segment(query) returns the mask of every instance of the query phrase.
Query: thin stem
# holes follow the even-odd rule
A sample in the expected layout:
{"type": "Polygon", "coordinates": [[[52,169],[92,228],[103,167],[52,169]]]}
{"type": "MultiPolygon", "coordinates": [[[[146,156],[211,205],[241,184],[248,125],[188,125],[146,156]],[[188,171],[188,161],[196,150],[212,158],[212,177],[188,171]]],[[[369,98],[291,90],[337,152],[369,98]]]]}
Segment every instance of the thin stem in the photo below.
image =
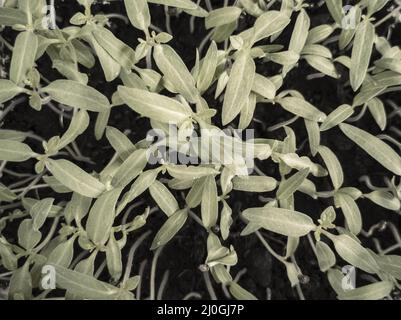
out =
{"type": "Polygon", "coordinates": [[[157,262],[163,248],[163,246],[162,246],[158,248],[154,254],[154,256],[152,262],[150,280],[150,300],[155,300],[155,280],[156,276],[157,262]]]}
{"type": "Polygon", "coordinates": [[[163,300],[163,294],[165,290],[169,277],[169,270],[167,270],[164,274],[158,291],[156,300],[163,300]]]}
{"type": "Polygon", "coordinates": [[[213,287],[210,279],[209,272],[202,272],[203,276],[206,286],[206,287],[211,298],[211,300],[217,300],[217,297],[213,287]]]}
{"type": "Polygon", "coordinates": [[[124,275],[122,283],[125,284],[127,280],[128,280],[130,276],[133,263],[134,256],[136,251],[146,238],[150,235],[151,231],[149,230],[140,236],[134,243],[130,249],[128,256],[127,264],[124,275]]]}

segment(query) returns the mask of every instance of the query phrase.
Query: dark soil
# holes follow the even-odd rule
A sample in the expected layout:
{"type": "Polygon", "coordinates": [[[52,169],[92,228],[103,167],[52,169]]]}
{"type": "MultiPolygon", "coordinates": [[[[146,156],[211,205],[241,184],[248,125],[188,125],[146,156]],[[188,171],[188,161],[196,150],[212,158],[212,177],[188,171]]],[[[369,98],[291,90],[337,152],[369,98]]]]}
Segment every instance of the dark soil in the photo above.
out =
{"type": "MultiPolygon", "coordinates": [[[[238,219],[239,212],[245,208],[262,206],[257,194],[235,193],[229,198],[235,221],[227,244],[234,244],[240,262],[232,270],[233,275],[244,268],[248,270],[241,280],[241,285],[261,299],[266,299],[268,287],[271,291],[271,299],[299,299],[296,290],[291,288],[283,265],[273,259],[254,235],[243,237],[238,236],[245,225],[238,219]]],[[[166,269],[170,272],[169,279],[164,295],[165,299],[180,299],[190,292],[198,292],[205,298],[209,298],[199,267],[206,259],[206,232],[190,219],[182,231],[164,248],[158,263],[158,285],[166,269]]],[[[283,88],[299,90],[305,98],[327,114],[340,104],[352,102],[352,92],[343,88],[348,79],[347,70],[337,65],[342,77],[338,82],[327,77],[313,80],[306,80],[306,76],[316,72],[303,61],[287,77],[283,88]]],[[[322,134],[322,143],[332,149],[339,158],[343,167],[346,186],[354,186],[364,191],[369,191],[358,179],[367,173],[376,185],[384,185],[383,177],[390,176],[387,171],[351,142],[336,128],[322,134]]],[[[48,109],[38,112],[29,107],[27,100],[6,117],[2,128],[33,132],[46,139],[64,132],[69,124],[61,125],[57,114],[48,109]]],[[[307,239],[303,238],[296,254],[302,273],[309,277],[309,282],[301,285],[306,299],[332,299],[336,296],[328,283],[326,275],[320,272],[315,258],[307,239]]],[[[207,34],[200,19],[195,20],[196,25],[194,34],[189,33],[189,16],[185,14],[171,16],[171,22],[174,38],[171,44],[190,68],[194,65],[196,48],[207,34]]],[[[113,151],[105,138],[99,141],[94,138],[94,120],[91,126],[76,142],[85,155],[94,161],[94,165],[79,163],[87,171],[100,171],[113,156],[113,151]]],[[[165,220],[164,214],[155,213],[149,220],[145,228],[130,236],[123,252],[125,260],[130,246],[141,233],[149,229],[153,232],[135,257],[132,274],[137,274],[141,262],[147,258],[147,262],[142,297],[148,296],[150,266],[153,255],[149,250],[152,237],[165,220]]],[[[129,137],[134,143],[144,138],[149,127],[148,120],[142,118],[126,107],[113,108],[109,124],[123,131],[127,129],[131,130],[129,137]]],[[[251,125],[257,137],[283,138],[285,133],[281,130],[268,133],[267,128],[291,117],[288,113],[271,105],[257,105],[255,118],[262,122],[255,122],[251,125]]],[[[358,201],[362,214],[365,230],[381,221],[391,221],[401,229],[400,216],[379,207],[365,199],[358,201]]],[[[317,218],[322,210],[333,203],[324,199],[315,200],[303,195],[296,195],[296,210],[304,211],[317,218]]],[[[118,37],[135,48],[140,33],[120,19],[111,19],[111,29],[118,37]]],[[[90,84],[110,98],[119,83],[106,83],[99,65],[89,71],[90,84]]],[[[79,8],[74,1],[57,1],[58,26],[67,26],[70,18],[79,8]]],[[[303,121],[299,120],[292,127],[297,135],[297,145],[302,147],[301,154],[310,155],[303,121]]],[[[323,23],[332,23],[324,8],[308,10],[313,26],[323,23]]],[[[113,1],[109,4],[95,6],[95,12],[126,14],[121,2],[113,1]]],[[[152,23],[165,31],[164,8],[151,4],[152,23]]],[[[61,76],[51,66],[50,60],[45,57],[38,61],[39,70],[51,80],[61,76]]],[[[285,249],[285,238],[269,232],[262,232],[279,254],[285,249]]],[[[356,125],[374,134],[379,134],[379,130],[372,117],[366,114],[356,125]]],[[[393,244],[393,238],[389,229],[373,235],[380,240],[383,247],[393,244]]],[[[268,175],[277,175],[276,168],[269,161],[258,163],[258,167],[268,175]]],[[[269,64],[258,63],[257,72],[266,75],[273,75],[276,70],[269,64]]],[[[18,172],[33,172],[33,163],[15,164],[11,167],[18,172]]],[[[391,39],[392,45],[401,45],[401,23],[393,31],[391,39]]],[[[277,42],[287,45],[293,29],[289,26],[277,42]]],[[[329,179],[318,179],[317,190],[330,190],[329,179]]],[[[253,21],[253,17],[243,17],[238,31],[248,28],[253,21]]],[[[400,117],[389,119],[388,127],[401,127],[400,117]]],[[[142,198],[148,206],[156,205],[147,193],[142,198]]],[[[4,37],[13,42],[14,32],[9,30],[3,32],[4,37]]],[[[391,93],[391,99],[401,106],[401,95],[391,93]]],[[[6,184],[15,182],[15,178],[5,174],[2,181],[6,184]]],[[[56,196],[50,191],[40,190],[39,197],[56,196]]],[[[371,238],[362,240],[365,245],[374,249],[373,242],[371,238]]],[[[29,141],[37,152],[42,150],[39,143],[29,141]]],[[[56,195],[58,201],[69,200],[69,195],[56,195]]],[[[210,94],[206,97],[210,104],[219,107],[210,94]]],[[[225,298],[221,289],[215,284],[219,298],[225,298]]],[[[331,46],[334,56],[340,55],[336,46],[331,46]]],[[[384,25],[378,30],[385,35],[388,26],[384,25]]],[[[142,207],[132,214],[140,214],[144,208],[142,207]]],[[[224,1],[212,1],[216,6],[224,1]]],[[[15,230],[6,230],[15,236],[15,230]]],[[[219,114],[214,120],[219,123],[219,114]]],[[[33,198],[39,194],[32,193],[33,198]]],[[[338,213],[339,222],[342,215],[338,213]]]]}

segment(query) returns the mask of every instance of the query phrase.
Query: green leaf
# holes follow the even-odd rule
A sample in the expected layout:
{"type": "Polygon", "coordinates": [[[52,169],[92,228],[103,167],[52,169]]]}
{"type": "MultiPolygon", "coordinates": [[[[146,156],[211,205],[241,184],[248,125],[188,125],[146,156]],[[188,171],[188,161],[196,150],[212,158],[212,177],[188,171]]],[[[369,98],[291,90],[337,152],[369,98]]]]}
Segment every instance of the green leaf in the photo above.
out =
{"type": "Polygon", "coordinates": [[[366,151],[369,155],[390,171],[400,176],[401,174],[401,157],[390,147],[385,143],[376,137],[369,133],[363,130],[348,124],[340,124],[340,128],[346,136],[357,144],[361,148],[366,151]]]}
{"type": "Polygon", "coordinates": [[[337,296],[341,300],[377,300],[382,299],[389,295],[393,288],[393,283],[390,281],[381,281],[374,283],[357,288],[352,290],[347,290],[337,296]]]}
{"type": "Polygon", "coordinates": [[[243,211],[243,216],[251,222],[259,225],[263,228],[286,236],[299,237],[304,236],[316,228],[315,225],[310,217],[302,213],[296,211],[272,207],[264,207],[260,208],[250,208],[243,211]]]}
{"type": "Polygon", "coordinates": [[[212,41],[204,59],[203,59],[197,79],[197,87],[200,92],[204,92],[209,88],[213,81],[216,70],[218,63],[218,49],[216,43],[212,41]]]}
{"type": "Polygon", "coordinates": [[[401,62],[399,59],[389,58],[383,58],[375,62],[375,65],[380,68],[389,70],[393,71],[397,73],[401,73],[401,62]]]}
{"type": "Polygon", "coordinates": [[[326,39],[334,32],[335,28],[334,26],[327,24],[324,24],[316,26],[309,31],[306,43],[309,44],[313,44],[318,43],[326,39]]]}
{"type": "Polygon", "coordinates": [[[206,179],[207,178],[200,178],[195,181],[192,186],[185,199],[186,203],[187,204],[189,208],[194,208],[200,205],[202,200],[203,191],[206,179]]]}
{"type": "Polygon", "coordinates": [[[309,144],[312,156],[316,156],[321,139],[320,130],[318,122],[309,120],[308,119],[304,119],[306,129],[308,134],[309,144]]]}
{"type": "Polygon", "coordinates": [[[343,11],[343,1],[341,0],[326,0],[325,2],[328,9],[331,15],[335,21],[338,25],[341,25],[344,14],[343,11]]]}
{"type": "Polygon", "coordinates": [[[280,201],[286,200],[287,199],[295,193],[300,187],[309,174],[309,170],[310,169],[306,168],[301,170],[293,175],[288,179],[284,180],[281,181],[279,187],[277,191],[276,196],[280,201]]]}
{"type": "Polygon", "coordinates": [[[93,32],[94,37],[101,47],[102,47],[106,50],[111,57],[121,65],[124,69],[129,70],[134,66],[135,62],[135,51],[130,47],[115,37],[113,33],[107,29],[102,27],[96,27],[93,32]]]}
{"type": "Polygon", "coordinates": [[[109,284],[98,280],[91,276],[56,265],[51,265],[55,268],[57,275],[57,287],[68,290],[70,293],[83,298],[84,299],[107,300],[113,299],[117,299],[120,293],[120,289],[109,284]]]}
{"type": "Polygon", "coordinates": [[[347,226],[352,233],[356,235],[359,234],[362,228],[362,217],[359,208],[356,203],[349,195],[340,192],[335,195],[335,201],[337,205],[341,207],[342,210],[345,217],[347,226]]]}
{"type": "Polygon", "coordinates": [[[156,235],[152,243],[151,250],[153,250],[159,247],[164,245],[172,239],[178,232],[182,228],[186,221],[188,216],[188,212],[186,208],[178,211],[168,218],[167,220],[159,230],[156,235]]]}
{"type": "Polygon", "coordinates": [[[155,181],[150,185],[149,190],[151,195],[161,210],[169,217],[174,214],[178,209],[179,211],[179,206],[177,201],[167,187],[162,183],[158,181],[155,181]]]}
{"type": "Polygon", "coordinates": [[[139,176],[132,185],[130,189],[127,193],[125,193],[121,201],[118,205],[117,210],[117,214],[121,212],[125,207],[125,206],[139,196],[146,190],[151,186],[156,179],[159,172],[157,169],[152,169],[154,170],[149,170],[142,173],[139,176]]]}
{"type": "Polygon", "coordinates": [[[218,198],[216,182],[214,176],[208,176],[205,181],[202,193],[201,211],[202,221],[205,228],[209,229],[215,225],[216,225],[218,217],[218,198]]]}
{"type": "Polygon", "coordinates": [[[34,66],[37,48],[38,48],[38,38],[34,33],[29,31],[25,31],[18,34],[17,38],[16,38],[11,61],[10,68],[10,80],[19,85],[23,83],[29,70],[34,66]]]}
{"type": "Polygon", "coordinates": [[[95,89],[89,86],[70,80],[56,80],[48,85],[48,86],[42,89],[42,91],[48,93],[51,97],[51,98],[59,103],[67,105],[73,107],[87,110],[97,112],[102,112],[106,111],[110,109],[110,104],[108,100],[105,96],[95,89]]]}
{"type": "Polygon", "coordinates": [[[233,185],[233,189],[236,190],[248,192],[269,192],[273,190],[277,187],[277,180],[271,177],[265,176],[236,176],[232,181],[233,185]]]}
{"type": "Polygon", "coordinates": [[[78,193],[74,192],[70,201],[66,206],[64,211],[64,215],[67,222],[70,223],[75,219],[76,223],[79,225],[81,224],[81,220],[88,214],[92,201],[92,199],[88,197],[83,196],[78,193]]]}
{"type": "Polygon", "coordinates": [[[23,88],[19,87],[13,82],[9,80],[1,79],[0,80],[0,104],[1,104],[13,98],[17,95],[25,91],[23,88]]]}
{"type": "Polygon", "coordinates": [[[305,55],[304,58],[308,63],[311,66],[318,71],[335,79],[339,78],[339,75],[332,61],[324,57],[319,56],[315,55],[305,55]]]}
{"type": "Polygon", "coordinates": [[[26,25],[28,24],[27,15],[21,10],[5,7],[0,7],[0,25],[8,26],[12,26],[18,24],[22,25],[26,25]]]}
{"type": "Polygon", "coordinates": [[[365,195],[363,197],[367,198],[376,204],[381,206],[386,209],[396,211],[400,210],[401,207],[400,200],[391,193],[385,191],[377,190],[365,195]]]}
{"type": "Polygon", "coordinates": [[[302,156],[304,157],[300,157],[295,153],[285,153],[287,154],[283,154],[279,155],[280,160],[282,161],[288,166],[295,169],[300,170],[308,167],[313,176],[320,177],[325,176],[327,175],[327,171],[321,166],[312,162],[308,157],[302,156]]]}
{"type": "Polygon", "coordinates": [[[36,247],[36,246],[40,241],[42,237],[42,235],[40,231],[34,229],[33,224],[33,220],[31,219],[24,219],[20,224],[18,230],[18,242],[21,246],[27,250],[30,250],[36,247]]]}
{"type": "Polygon", "coordinates": [[[104,193],[98,198],[91,209],[89,213],[88,218],[86,225],[86,229],[89,239],[93,241],[97,245],[104,245],[109,238],[112,227],[114,222],[115,216],[115,207],[118,199],[122,191],[122,188],[117,188],[104,193]]]}
{"type": "Polygon", "coordinates": [[[305,45],[308,34],[308,32],[310,25],[310,19],[308,15],[304,9],[302,9],[298,15],[291,38],[289,46],[289,50],[294,52],[297,53],[301,53],[305,45]]]}
{"type": "Polygon", "coordinates": [[[281,51],[283,52],[268,53],[266,56],[267,58],[275,63],[280,64],[284,66],[290,66],[295,64],[299,60],[300,56],[299,54],[292,51],[281,51]]]}
{"type": "Polygon", "coordinates": [[[223,125],[226,125],[234,119],[240,112],[242,108],[247,101],[249,95],[252,89],[255,73],[255,63],[250,55],[249,51],[241,51],[237,57],[232,67],[225,94],[222,113],[222,119],[223,125]]]}
{"type": "Polygon", "coordinates": [[[146,0],[150,3],[160,4],[173,7],[189,10],[193,10],[197,9],[197,5],[193,2],[190,0],[146,0]]]}
{"type": "Polygon", "coordinates": [[[120,73],[121,69],[121,67],[119,63],[113,59],[110,55],[98,42],[94,37],[90,36],[89,36],[85,38],[85,40],[90,43],[93,48],[95,52],[97,57],[98,57],[104,73],[105,75],[106,81],[110,82],[117,78],[120,73]]]}
{"type": "Polygon", "coordinates": [[[53,198],[46,198],[44,199],[39,201],[33,205],[30,209],[30,215],[32,216],[33,220],[33,226],[34,230],[39,230],[43,225],[45,221],[48,216],[53,205],[53,203],[55,199],[53,198]]]}
{"type": "Polygon", "coordinates": [[[238,284],[235,282],[231,282],[229,286],[229,290],[235,299],[240,300],[258,300],[255,296],[248,291],[243,288],[238,284]]]}
{"type": "Polygon", "coordinates": [[[114,176],[112,180],[112,184],[117,187],[124,187],[130,183],[133,180],[142,172],[145,167],[147,163],[147,149],[138,149],[131,154],[123,163],[119,168],[114,176]]]}
{"type": "Polygon", "coordinates": [[[284,109],[293,114],[312,121],[322,122],[326,119],[326,115],[304,99],[297,97],[287,97],[276,100],[284,109]]]}
{"type": "Polygon", "coordinates": [[[109,240],[106,247],[106,256],[107,266],[108,270],[114,281],[118,281],[120,278],[122,274],[122,257],[120,248],[117,241],[116,240],[113,232],[112,232],[109,240]]]}
{"type": "Polygon", "coordinates": [[[32,298],[32,278],[29,269],[29,262],[25,262],[25,264],[20,268],[14,271],[11,277],[8,290],[8,295],[9,299],[24,299],[28,300],[32,298]]]}
{"type": "Polygon", "coordinates": [[[344,181],[344,177],[342,167],[337,157],[328,147],[324,146],[319,146],[318,151],[324,162],[327,168],[334,187],[337,191],[342,185],[344,181]]]}
{"type": "Polygon", "coordinates": [[[0,241],[0,255],[2,263],[2,266],[8,270],[12,271],[17,269],[17,264],[18,260],[16,256],[13,252],[11,248],[12,247],[7,244],[5,244],[0,241]]]}
{"type": "Polygon", "coordinates": [[[151,19],[148,5],[146,0],[124,0],[125,7],[130,21],[132,25],[136,28],[147,32],[148,28],[149,28],[151,19]]]}
{"type": "Polygon", "coordinates": [[[22,162],[34,157],[38,155],[27,145],[21,142],[10,140],[6,140],[0,139],[0,160],[15,162],[22,162]]]}
{"type": "Polygon", "coordinates": [[[371,22],[367,19],[358,25],[355,36],[352,53],[351,60],[350,79],[351,85],[354,91],[357,91],[363,82],[366,76],[372,52],[375,36],[375,29],[371,22]]]}
{"type": "Polygon", "coordinates": [[[126,104],[139,114],[163,123],[180,123],[192,115],[192,111],[179,102],[171,98],[154,93],[148,92],[143,90],[119,86],[118,88],[118,92],[120,96],[126,104]]]}
{"type": "Polygon", "coordinates": [[[18,198],[18,196],[3,184],[1,182],[0,184],[0,201],[9,202],[11,202],[18,198]]]}
{"type": "Polygon", "coordinates": [[[232,211],[230,207],[227,203],[227,202],[223,200],[223,208],[221,212],[220,223],[221,236],[225,241],[228,237],[230,232],[230,228],[233,222],[232,215],[232,211]]]}
{"type": "Polygon", "coordinates": [[[273,100],[276,94],[276,88],[272,81],[265,77],[261,75],[256,73],[254,79],[253,88],[252,86],[252,91],[267,99],[273,100]]]}
{"type": "Polygon", "coordinates": [[[95,138],[98,140],[100,140],[103,136],[107,126],[108,122],[110,118],[110,110],[103,112],[99,112],[97,115],[95,126],[95,138]]]}
{"type": "Polygon", "coordinates": [[[106,129],[106,136],[109,142],[113,148],[115,150],[122,160],[126,160],[136,149],[135,145],[134,145],[126,135],[117,129],[113,127],[108,126],[106,129]]]}
{"type": "Polygon", "coordinates": [[[401,280],[401,256],[395,255],[386,255],[382,256],[377,256],[377,258],[376,259],[379,265],[381,270],[389,274],[394,277],[398,280],[401,280]]]}
{"type": "Polygon", "coordinates": [[[76,54],[78,63],[88,68],[93,68],[95,64],[95,59],[91,49],[86,45],[79,40],[75,39],[71,41],[75,49],[76,54]]]}
{"type": "Polygon", "coordinates": [[[203,177],[211,175],[215,175],[219,173],[218,171],[213,168],[200,166],[173,165],[169,164],[167,168],[168,173],[174,178],[182,180],[194,180],[203,177]]]}
{"type": "Polygon", "coordinates": [[[181,94],[191,103],[196,103],[198,99],[199,93],[195,86],[195,81],[191,74],[182,60],[175,50],[168,45],[158,45],[154,47],[154,52],[153,56],[158,67],[166,78],[174,85],[174,89],[181,94]]]}
{"type": "Polygon", "coordinates": [[[381,130],[384,131],[386,127],[387,123],[387,116],[385,108],[383,103],[380,99],[376,98],[374,98],[367,102],[369,111],[378,125],[381,130]]]}
{"type": "Polygon", "coordinates": [[[56,160],[48,159],[46,162],[46,166],[56,179],[71,190],[76,192],[84,196],[93,198],[97,198],[105,190],[105,186],[97,179],[84,171],[76,165],[66,160],[56,160]]]}
{"type": "Polygon", "coordinates": [[[351,116],[354,112],[354,110],[350,105],[344,104],[345,105],[341,105],[331,112],[323,122],[320,127],[320,131],[326,131],[338,125],[343,122],[351,116]]]}
{"type": "Polygon", "coordinates": [[[337,252],[345,261],[358,268],[368,273],[379,273],[379,267],[377,263],[368,250],[363,247],[355,240],[346,234],[343,234],[338,236],[333,236],[331,240],[333,241],[335,248],[337,252]]]}
{"type": "Polygon", "coordinates": [[[50,254],[46,263],[49,264],[56,264],[60,266],[65,267],[67,268],[71,263],[73,258],[75,237],[72,237],[68,240],[60,243],[50,254]]]}
{"type": "Polygon", "coordinates": [[[63,135],[58,143],[57,147],[60,149],[64,148],[66,146],[71,143],[80,135],[86,130],[89,125],[90,119],[88,113],[84,110],[80,110],[74,114],[72,118],[71,122],[67,130],[63,135]]]}
{"type": "Polygon", "coordinates": [[[328,245],[322,241],[318,241],[316,244],[316,254],[318,261],[319,267],[322,272],[325,272],[333,266],[335,265],[336,261],[335,255],[328,245]]]}
{"type": "Polygon", "coordinates": [[[25,140],[27,136],[27,133],[20,131],[5,129],[0,129],[0,140],[10,140],[14,141],[21,142],[25,140]]]}
{"type": "Polygon", "coordinates": [[[216,9],[208,13],[210,14],[205,18],[205,25],[206,29],[210,29],[216,27],[232,23],[233,22],[237,21],[242,12],[242,10],[238,7],[230,6],[228,7],[224,7],[216,9]]]}
{"type": "Polygon", "coordinates": [[[283,13],[278,11],[268,11],[259,16],[256,20],[254,26],[254,41],[256,42],[268,37],[281,31],[290,23],[290,18],[283,13]]]}

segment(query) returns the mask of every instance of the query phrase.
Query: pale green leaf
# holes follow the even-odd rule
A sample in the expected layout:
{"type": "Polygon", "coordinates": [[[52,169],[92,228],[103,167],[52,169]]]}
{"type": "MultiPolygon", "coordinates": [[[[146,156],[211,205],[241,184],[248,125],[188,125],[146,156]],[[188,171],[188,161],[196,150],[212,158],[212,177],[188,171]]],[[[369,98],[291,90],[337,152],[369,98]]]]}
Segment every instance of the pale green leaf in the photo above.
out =
{"type": "Polygon", "coordinates": [[[342,167],[337,157],[328,147],[324,146],[319,146],[318,151],[324,162],[327,168],[334,187],[335,189],[339,189],[342,185],[344,180],[344,177],[342,167]]]}
{"type": "Polygon", "coordinates": [[[319,267],[322,272],[325,272],[333,266],[335,265],[336,261],[336,260],[335,256],[333,252],[327,244],[319,240],[316,244],[316,254],[318,261],[319,267]]]}
{"type": "Polygon", "coordinates": [[[293,114],[312,121],[322,122],[326,119],[326,115],[304,99],[297,97],[285,97],[277,101],[284,109],[293,114]]]}
{"type": "Polygon", "coordinates": [[[290,23],[290,19],[283,12],[275,11],[269,11],[264,13],[256,19],[254,27],[254,41],[256,42],[263,39],[268,37],[281,31],[290,23]]]}
{"type": "Polygon", "coordinates": [[[42,91],[48,93],[51,97],[51,98],[59,103],[78,108],[96,112],[101,112],[106,111],[110,109],[110,105],[109,101],[106,96],[105,96],[95,89],[89,86],[84,85],[78,82],[73,81],[69,80],[56,80],[48,85],[48,86],[42,89],[42,91]]]}
{"type": "Polygon", "coordinates": [[[334,244],[335,248],[337,252],[345,261],[358,268],[366,272],[371,273],[376,273],[379,271],[379,267],[377,263],[368,250],[363,247],[354,239],[347,235],[343,234],[338,236],[333,236],[332,240],[334,244]]]}
{"type": "Polygon", "coordinates": [[[167,187],[162,183],[158,181],[155,181],[150,185],[149,190],[151,195],[161,210],[169,217],[175,213],[179,208],[178,202],[177,201],[167,187]]]}
{"type": "Polygon", "coordinates": [[[268,192],[274,190],[277,186],[277,180],[271,177],[263,176],[236,176],[232,181],[234,190],[244,191],[249,192],[268,192]]]}
{"type": "Polygon", "coordinates": [[[309,173],[309,169],[307,168],[301,170],[293,175],[288,179],[284,180],[281,181],[279,187],[277,191],[276,196],[280,201],[286,200],[298,190],[304,181],[307,177],[309,173]]]}
{"type": "Polygon", "coordinates": [[[218,216],[218,198],[216,182],[214,176],[207,176],[203,189],[202,195],[201,210],[202,221],[205,228],[209,229],[214,226],[217,222],[218,216]]]}
{"type": "Polygon", "coordinates": [[[208,16],[206,17],[205,21],[205,25],[206,29],[210,29],[216,27],[232,23],[233,22],[237,21],[237,20],[241,14],[242,10],[238,7],[231,6],[227,7],[224,7],[216,9],[210,12],[208,16]]]}
{"type": "Polygon", "coordinates": [[[86,229],[89,239],[93,241],[97,245],[104,245],[109,238],[112,226],[114,222],[115,216],[115,207],[118,199],[122,191],[122,188],[116,188],[105,193],[97,199],[89,213],[88,218],[86,225],[86,229]]]}
{"type": "Polygon", "coordinates": [[[29,31],[25,31],[18,34],[17,38],[16,38],[11,61],[10,70],[10,80],[18,85],[22,84],[25,79],[28,72],[34,65],[37,50],[38,46],[38,38],[33,32],[29,31]]]}
{"type": "Polygon", "coordinates": [[[331,112],[323,122],[320,127],[320,131],[326,131],[334,127],[343,122],[347,119],[354,113],[354,109],[350,106],[346,104],[342,105],[341,105],[331,112]]]}
{"type": "Polygon", "coordinates": [[[165,123],[179,123],[191,116],[192,112],[181,103],[171,98],[157,94],[138,89],[130,88],[119,86],[118,89],[118,93],[125,103],[138,113],[149,118],[165,123]]]}
{"type": "Polygon", "coordinates": [[[180,57],[173,48],[168,45],[158,45],[154,48],[154,52],[153,56],[158,67],[163,74],[174,86],[175,90],[183,95],[189,102],[194,103],[197,101],[199,95],[198,91],[195,86],[195,81],[191,74],[188,70],[186,66],[180,57]]]}
{"type": "Polygon", "coordinates": [[[339,294],[338,297],[341,300],[377,300],[382,299],[389,295],[393,288],[393,283],[390,281],[381,281],[367,285],[351,290],[344,291],[344,293],[339,294]]]}
{"type": "Polygon", "coordinates": [[[93,198],[97,198],[105,190],[105,186],[97,179],[84,171],[76,165],[66,160],[55,160],[49,159],[45,162],[48,169],[58,181],[67,187],[71,190],[85,196],[93,198]]]}
{"type": "Polygon", "coordinates": [[[0,160],[15,162],[22,162],[34,157],[37,155],[28,145],[21,142],[10,140],[6,140],[0,139],[0,160]]]}
{"type": "Polygon", "coordinates": [[[373,158],[386,168],[397,175],[401,175],[401,157],[390,147],[385,143],[376,137],[369,133],[363,130],[348,124],[340,124],[340,128],[346,136],[357,144],[361,148],[365,151],[373,158]]]}
{"type": "Polygon", "coordinates": [[[344,214],[347,226],[352,233],[356,235],[359,234],[362,228],[362,217],[359,208],[356,203],[349,195],[340,192],[335,195],[335,201],[337,206],[340,206],[344,214]]]}
{"type": "Polygon", "coordinates": [[[168,219],[159,230],[156,235],[152,243],[151,250],[153,250],[159,247],[164,245],[172,239],[178,232],[182,228],[186,221],[188,216],[188,212],[186,208],[178,211],[168,218],[168,219]]]}
{"type": "Polygon", "coordinates": [[[105,49],[111,57],[121,65],[124,69],[129,70],[134,66],[135,62],[135,51],[130,47],[115,37],[113,33],[107,29],[102,27],[94,28],[93,34],[95,39],[103,49],[105,49]]]}
{"type": "Polygon", "coordinates": [[[131,154],[123,163],[119,168],[113,178],[112,184],[117,187],[124,187],[137,177],[141,173],[145,167],[147,163],[147,150],[143,149],[138,149],[131,154]]]}
{"type": "Polygon", "coordinates": [[[257,298],[252,294],[248,291],[243,288],[238,284],[235,282],[231,282],[229,286],[229,290],[233,297],[238,300],[257,300],[257,298]]]}
{"type": "Polygon", "coordinates": [[[252,89],[255,73],[255,64],[248,51],[241,51],[237,57],[232,67],[227,85],[223,106],[222,117],[223,126],[232,121],[240,112],[242,107],[247,101],[249,95],[252,89]]]}
{"type": "Polygon", "coordinates": [[[130,21],[132,25],[136,28],[147,32],[148,28],[150,25],[150,21],[151,19],[148,5],[146,0],[124,0],[125,7],[130,21]]]}
{"type": "Polygon", "coordinates": [[[256,73],[254,78],[254,82],[252,87],[252,91],[267,99],[273,100],[276,94],[276,88],[272,81],[265,77],[257,73],[256,73]]]}
{"type": "Polygon", "coordinates": [[[9,80],[1,79],[0,80],[0,104],[1,104],[13,98],[17,95],[25,91],[23,88],[19,87],[13,82],[9,80]]]}
{"type": "Polygon", "coordinates": [[[315,225],[310,217],[302,213],[296,211],[272,207],[264,207],[260,208],[250,208],[243,211],[243,216],[251,222],[256,224],[265,229],[287,236],[298,237],[304,236],[316,228],[315,225]]]}
{"type": "Polygon", "coordinates": [[[363,82],[366,76],[372,52],[375,35],[375,28],[369,20],[366,20],[358,25],[355,36],[352,53],[351,60],[350,79],[351,85],[354,91],[357,91],[363,82]]]}

